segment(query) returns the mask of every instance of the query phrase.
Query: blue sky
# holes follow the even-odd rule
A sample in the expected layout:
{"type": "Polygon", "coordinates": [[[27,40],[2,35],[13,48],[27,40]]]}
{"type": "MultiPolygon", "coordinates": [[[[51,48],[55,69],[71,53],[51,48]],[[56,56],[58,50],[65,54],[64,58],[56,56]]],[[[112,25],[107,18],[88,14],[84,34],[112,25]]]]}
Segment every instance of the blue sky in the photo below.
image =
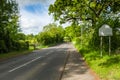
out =
{"type": "Polygon", "coordinates": [[[32,5],[27,5],[24,7],[24,11],[25,10],[31,13],[35,13],[36,11],[36,7],[38,11],[39,10],[41,12],[43,12],[44,8],[41,4],[30,4],[32,5]]]}
{"type": "MultiPolygon", "coordinates": [[[[54,21],[51,15],[48,15],[48,11],[49,5],[54,3],[56,1],[54,0],[17,0],[19,6],[20,14],[20,19],[19,17],[21,29],[23,33],[28,34],[32,34],[30,33],[34,34],[38,34],[41,30],[42,32],[43,27],[48,24],[51,23],[55,22],[54,21]]],[[[69,25],[69,23],[68,23],[66,24],[62,25],[65,26],[69,25]]],[[[57,24],[59,23],[57,22],[56,22],[57,24]]]]}
{"type": "Polygon", "coordinates": [[[20,14],[20,18],[18,19],[20,19],[20,23],[21,29],[25,34],[32,34],[30,33],[36,34],[40,32],[41,31],[42,31],[43,26],[47,25],[48,24],[53,22],[54,21],[52,17],[53,16],[48,15],[48,8],[50,4],[54,3],[55,0],[17,0],[17,1],[19,5],[20,14]]]}

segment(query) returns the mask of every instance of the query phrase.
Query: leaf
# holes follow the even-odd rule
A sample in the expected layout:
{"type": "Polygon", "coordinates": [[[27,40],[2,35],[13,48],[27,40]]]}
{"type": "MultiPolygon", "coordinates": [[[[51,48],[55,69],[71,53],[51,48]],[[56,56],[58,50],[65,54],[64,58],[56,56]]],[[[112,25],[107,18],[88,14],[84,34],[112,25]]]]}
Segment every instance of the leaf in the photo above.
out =
{"type": "Polygon", "coordinates": [[[95,8],[96,4],[96,2],[91,2],[90,5],[91,8],[95,8]]]}

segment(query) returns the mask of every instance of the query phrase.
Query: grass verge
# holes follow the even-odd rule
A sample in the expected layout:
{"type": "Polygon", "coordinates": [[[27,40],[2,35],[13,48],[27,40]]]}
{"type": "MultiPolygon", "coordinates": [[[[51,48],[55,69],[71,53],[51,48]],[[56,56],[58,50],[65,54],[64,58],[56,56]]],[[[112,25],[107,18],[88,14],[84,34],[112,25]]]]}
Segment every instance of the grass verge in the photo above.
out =
{"type": "MultiPolygon", "coordinates": [[[[4,53],[0,54],[0,61],[1,61],[15,57],[24,55],[29,54],[30,54],[34,49],[35,51],[34,46],[30,46],[29,49],[30,50],[27,50],[15,51],[7,53],[4,53]]],[[[39,45],[41,46],[37,46],[36,49],[48,48],[47,47],[49,46],[39,45]]]]}
{"type": "Polygon", "coordinates": [[[88,64],[93,71],[97,73],[97,74],[101,79],[99,80],[120,80],[120,55],[113,55],[109,56],[107,55],[109,54],[104,52],[102,58],[100,55],[100,51],[91,50],[87,48],[83,47],[81,49],[79,45],[75,45],[76,47],[80,52],[84,58],[84,59],[88,64]]]}
{"type": "Polygon", "coordinates": [[[0,61],[4,60],[15,57],[28,54],[34,50],[26,50],[24,51],[15,51],[7,53],[0,54],[0,61]]]}
{"type": "Polygon", "coordinates": [[[33,46],[29,46],[29,50],[34,50],[39,49],[37,50],[44,48],[48,48],[50,46],[44,45],[40,45],[35,47],[33,46]]]}

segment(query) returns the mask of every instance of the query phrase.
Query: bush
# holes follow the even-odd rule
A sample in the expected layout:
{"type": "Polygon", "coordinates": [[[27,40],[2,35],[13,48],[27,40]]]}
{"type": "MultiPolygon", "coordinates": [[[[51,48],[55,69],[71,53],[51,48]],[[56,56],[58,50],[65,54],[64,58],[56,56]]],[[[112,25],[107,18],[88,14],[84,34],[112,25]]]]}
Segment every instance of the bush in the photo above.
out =
{"type": "Polygon", "coordinates": [[[5,44],[4,40],[0,40],[0,53],[3,53],[8,51],[5,44]]]}
{"type": "MultiPolygon", "coordinates": [[[[115,29],[118,28],[120,25],[120,23],[118,19],[113,20],[111,19],[102,19],[101,21],[100,19],[96,26],[93,26],[97,28],[94,29],[94,33],[89,43],[90,47],[91,45],[93,49],[95,49],[99,50],[100,44],[100,36],[98,34],[99,28],[104,24],[108,24],[113,30],[113,36],[111,38],[111,47],[112,51],[114,51],[118,48],[120,47],[120,36],[116,34],[117,30],[115,29]]],[[[109,37],[103,37],[103,49],[106,51],[108,51],[109,45],[109,37]]]]}
{"type": "Polygon", "coordinates": [[[14,46],[13,50],[24,50],[29,49],[29,42],[27,41],[20,40],[18,41],[14,41],[14,46]]]}

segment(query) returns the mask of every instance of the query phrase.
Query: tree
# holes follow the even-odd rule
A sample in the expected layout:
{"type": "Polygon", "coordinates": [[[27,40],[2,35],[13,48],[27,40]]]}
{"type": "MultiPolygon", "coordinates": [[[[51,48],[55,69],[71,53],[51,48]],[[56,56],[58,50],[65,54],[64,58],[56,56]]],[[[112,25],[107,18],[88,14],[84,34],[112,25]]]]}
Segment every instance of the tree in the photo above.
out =
{"type": "Polygon", "coordinates": [[[52,23],[53,24],[49,24],[45,26],[44,25],[43,31],[39,33],[37,37],[39,43],[40,41],[41,44],[45,44],[46,45],[55,43],[62,42],[63,41],[64,33],[64,28],[63,30],[62,26],[57,26],[56,24],[52,23]]]}
{"type": "Polygon", "coordinates": [[[66,37],[70,40],[68,41],[72,41],[73,38],[78,37],[82,34],[81,33],[80,29],[81,27],[76,24],[72,24],[72,25],[65,28],[65,37],[66,37]]]}
{"type": "MultiPolygon", "coordinates": [[[[54,18],[54,20],[56,20],[60,21],[60,23],[72,22],[72,27],[70,27],[66,28],[66,36],[68,36],[72,39],[76,37],[76,41],[77,40],[82,43],[83,40],[83,43],[88,43],[86,44],[89,48],[91,45],[94,50],[96,48],[99,49],[99,43],[100,45],[98,33],[99,26],[100,28],[103,24],[107,24],[110,25],[113,29],[114,30],[113,32],[115,33],[115,28],[118,27],[119,23],[119,19],[116,19],[116,17],[113,19],[112,17],[114,16],[110,16],[111,14],[115,15],[119,13],[120,11],[120,1],[118,0],[56,0],[55,3],[50,5],[49,8],[49,14],[52,14],[54,18]],[[85,25],[80,25],[81,23],[81,22],[85,25]],[[83,32],[83,34],[81,34],[82,33],[82,29],[84,29],[83,32]],[[80,32],[80,27],[81,29],[81,33],[80,32]],[[118,23],[117,24],[117,25],[114,24],[118,23]],[[85,27],[88,26],[88,28],[85,27]],[[82,35],[81,37],[80,34],[82,35]],[[89,37],[86,37],[87,36],[89,37]]],[[[114,41],[112,41],[112,45],[114,45],[114,51],[117,47],[118,48],[119,45],[117,45],[119,40],[118,36],[114,36],[114,41]]],[[[108,43],[105,41],[108,41],[107,37],[104,41],[105,45],[105,49],[107,49],[108,43]]]]}
{"type": "Polygon", "coordinates": [[[56,0],[55,3],[50,5],[49,8],[49,14],[52,14],[53,15],[55,20],[59,20],[61,22],[59,23],[64,23],[68,21],[75,22],[73,21],[80,22],[78,21],[83,21],[87,20],[88,21],[92,21],[92,24],[95,25],[98,19],[102,14],[111,12],[115,12],[119,10],[120,10],[120,1],[118,0],[56,0]]]}
{"type": "Polygon", "coordinates": [[[16,35],[16,33],[17,33],[19,29],[18,18],[19,18],[18,15],[19,11],[18,13],[18,5],[15,0],[0,0],[0,22],[1,20],[0,25],[0,33],[1,37],[0,38],[0,43],[1,41],[4,46],[5,47],[3,51],[2,48],[2,46],[0,46],[1,50],[0,52],[7,52],[11,50],[13,49],[11,48],[15,47],[13,45],[15,40],[14,39],[16,35]]]}

